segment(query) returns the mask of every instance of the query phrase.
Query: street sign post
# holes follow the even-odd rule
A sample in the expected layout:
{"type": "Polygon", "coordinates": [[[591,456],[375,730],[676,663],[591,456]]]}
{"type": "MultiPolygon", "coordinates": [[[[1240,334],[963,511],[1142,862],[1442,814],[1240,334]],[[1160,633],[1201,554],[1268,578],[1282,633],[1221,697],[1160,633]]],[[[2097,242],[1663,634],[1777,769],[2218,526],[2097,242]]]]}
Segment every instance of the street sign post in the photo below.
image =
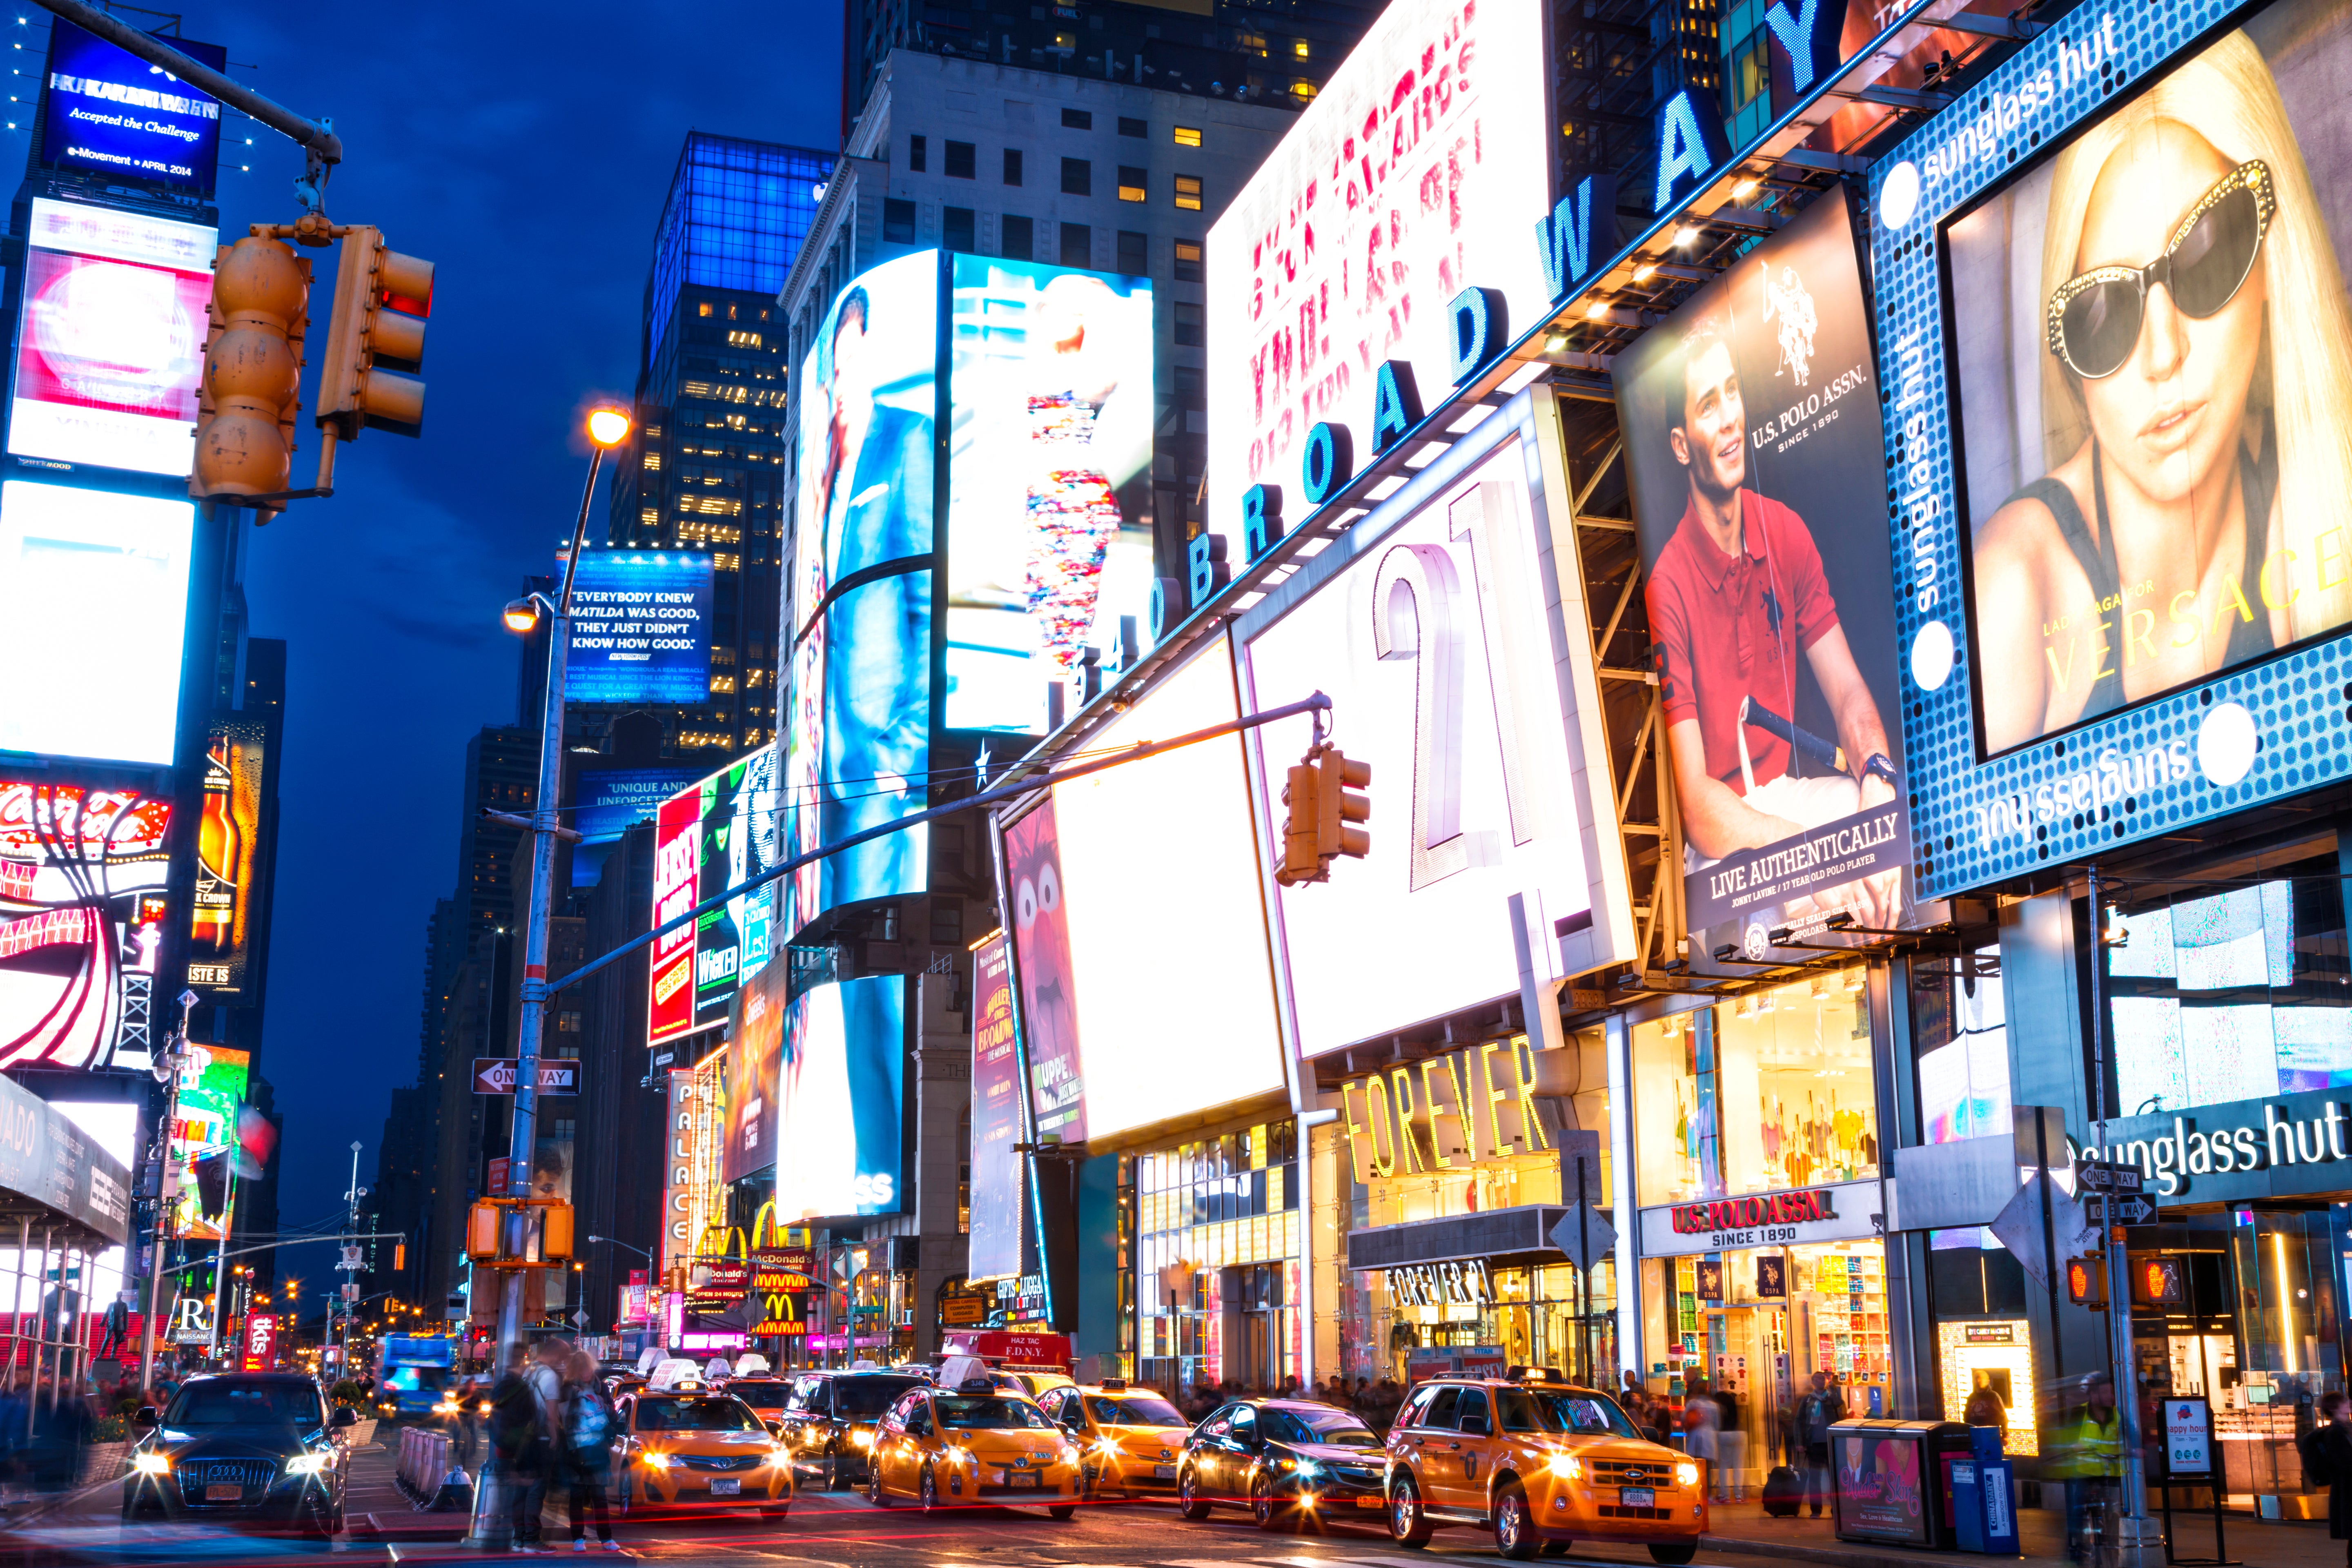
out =
{"type": "Polygon", "coordinates": [[[2076,1185],[2085,1190],[2120,1194],[2140,1193],[2143,1188],[2143,1176],[2139,1167],[2131,1164],[2097,1161],[2078,1161],[2075,1167],[2076,1185]]]}
{"type": "Polygon", "coordinates": [[[2112,1226],[2142,1226],[2153,1223],[2158,1215],[2158,1205],[2147,1196],[2136,1194],[2125,1196],[2110,1195],[2105,1198],[2108,1224],[2112,1226]]]}
{"type": "MultiPolygon", "coordinates": [[[[474,1058],[475,1093],[506,1095],[514,1093],[519,1069],[518,1058],[474,1058]]],[[[578,1063],[572,1059],[541,1058],[537,1061],[537,1089],[542,1094],[578,1094],[578,1063]]]]}

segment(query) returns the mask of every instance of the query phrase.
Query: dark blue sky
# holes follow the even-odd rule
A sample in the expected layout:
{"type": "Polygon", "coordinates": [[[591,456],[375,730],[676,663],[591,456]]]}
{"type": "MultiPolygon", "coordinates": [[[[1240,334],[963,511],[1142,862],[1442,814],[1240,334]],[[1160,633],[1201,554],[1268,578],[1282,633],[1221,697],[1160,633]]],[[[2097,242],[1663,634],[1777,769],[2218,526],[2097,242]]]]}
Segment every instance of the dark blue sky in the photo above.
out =
{"type": "MultiPolygon", "coordinates": [[[[247,584],[254,632],[289,640],[289,686],[264,1066],[286,1114],[282,1217],[299,1223],[339,1210],[354,1139],[370,1181],[389,1089],[415,1070],[425,923],[434,900],[453,890],[464,741],[483,723],[514,721],[515,650],[497,612],[571,530],[586,458],[576,416],[594,397],[633,388],[652,227],[689,128],[829,149],[837,144],[840,9],[830,4],[699,0],[681,5],[430,4],[391,11],[266,3],[188,10],[186,34],[226,44],[234,76],[301,113],[331,117],[348,154],[331,184],[330,216],[382,226],[391,246],[436,263],[425,436],[415,441],[376,431],[341,451],[334,499],[300,503],[255,536],[247,584]]],[[[299,152],[239,120],[222,153],[224,238],[253,221],[291,221],[299,152]]],[[[308,484],[316,447],[306,418],[295,483],[308,484]]]]}

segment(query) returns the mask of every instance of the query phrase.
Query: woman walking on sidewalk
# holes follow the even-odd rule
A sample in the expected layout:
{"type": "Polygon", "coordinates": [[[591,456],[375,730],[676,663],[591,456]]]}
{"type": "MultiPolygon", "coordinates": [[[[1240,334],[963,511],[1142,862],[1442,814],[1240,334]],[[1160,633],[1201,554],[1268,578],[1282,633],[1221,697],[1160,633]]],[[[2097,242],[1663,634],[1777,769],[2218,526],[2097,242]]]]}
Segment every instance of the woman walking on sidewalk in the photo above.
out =
{"type": "Polygon", "coordinates": [[[619,1551],[611,1530],[606,1497],[612,1458],[611,1445],[615,1415],[599,1384],[597,1360],[585,1351],[575,1351],[566,1362],[562,1397],[562,1452],[559,1477],[567,1487],[573,1552],[586,1552],[585,1512],[593,1502],[599,1539],[604,1552],[619,1551]]]}

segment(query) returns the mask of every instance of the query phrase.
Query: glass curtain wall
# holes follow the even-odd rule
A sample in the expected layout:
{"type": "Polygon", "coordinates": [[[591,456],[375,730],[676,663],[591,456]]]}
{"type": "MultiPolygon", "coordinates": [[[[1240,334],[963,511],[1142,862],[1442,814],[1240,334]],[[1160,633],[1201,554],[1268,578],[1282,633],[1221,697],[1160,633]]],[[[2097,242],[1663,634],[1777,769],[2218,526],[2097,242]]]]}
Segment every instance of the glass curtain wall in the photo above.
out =
{"type": "Polygon", "coordinates": [[[1284,1121],[1135,1156],[1138,1339],[1141,1380],[1168,1392],[1230,1382],[1251,1388],[1275,1388],[1301,1366],[1303,1327],[1295,1310],[1303,1259],[1299,1205],[1294,1179],[1297,1124],[1284,1121]]]}

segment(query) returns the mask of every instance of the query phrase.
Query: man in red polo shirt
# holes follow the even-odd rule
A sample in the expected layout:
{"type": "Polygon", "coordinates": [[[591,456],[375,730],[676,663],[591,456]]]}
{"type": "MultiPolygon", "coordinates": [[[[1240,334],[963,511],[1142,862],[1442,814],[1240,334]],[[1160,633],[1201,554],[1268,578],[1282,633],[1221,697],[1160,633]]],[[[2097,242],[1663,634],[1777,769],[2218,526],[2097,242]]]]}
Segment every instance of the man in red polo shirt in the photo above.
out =
{"type": "MultiPolygon", "coordinates": [[[[1748,436],[1732,345],[1712,321],[1701,321],[1679,344],[1684,404],[1667,439],[1689,482],[1686,510],[1649,574],[1646,595],[1685,843],[1686,869],[1696,872],[1739,850],[1760,848],[1893,799],[1896,772],[1879,712],[1848,647],[1814,542],[1803,520],[1787,507],[1745,488],[1748,436]],[[1792,722],[1797,715],[1797,654],[1801,651],[1834,717],[1843,772],[1810,763],[1801,777],[1788,741],[1754,721],[1754,707],[1792,722]]],[[[1847,908],[1863,926],[1886,926],[1901,913],[1900,870],[1891,869],[1812,896],[1812,908],[1847,908]]]]}

